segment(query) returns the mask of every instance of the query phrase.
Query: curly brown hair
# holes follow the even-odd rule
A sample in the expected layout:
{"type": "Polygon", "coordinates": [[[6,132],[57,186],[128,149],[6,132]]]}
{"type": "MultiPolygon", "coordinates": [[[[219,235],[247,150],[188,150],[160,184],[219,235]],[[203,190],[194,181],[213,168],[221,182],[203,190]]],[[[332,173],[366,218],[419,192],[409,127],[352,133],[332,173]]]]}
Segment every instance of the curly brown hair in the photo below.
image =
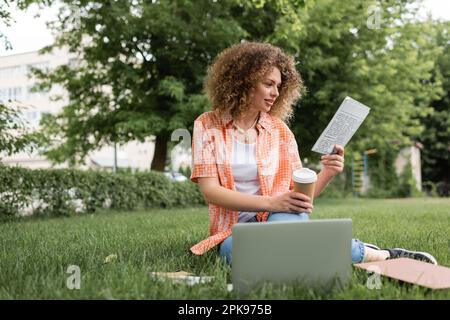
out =
{"type": "Polygon", "coordinates": [[[219,53],[212,64],[208,69],[204,85],[204,88],[212,104],[212,108],[221,112],[229,112],[231,116],[235,119],[244,114],[248,107],[249,95],[251,91],[262,78],[275,67],[279,68],[281,75],[281,86],[279,90],[279,95],[271,109],[269,114],[278,118],[287,123],[293,115],[293,103],[300,98],[304,89],[302,80],[295,67],[295,62],[293,57],[283,52],[280,48],[268,43],[244,42],[243,43],[235,44],[219,53]]]}

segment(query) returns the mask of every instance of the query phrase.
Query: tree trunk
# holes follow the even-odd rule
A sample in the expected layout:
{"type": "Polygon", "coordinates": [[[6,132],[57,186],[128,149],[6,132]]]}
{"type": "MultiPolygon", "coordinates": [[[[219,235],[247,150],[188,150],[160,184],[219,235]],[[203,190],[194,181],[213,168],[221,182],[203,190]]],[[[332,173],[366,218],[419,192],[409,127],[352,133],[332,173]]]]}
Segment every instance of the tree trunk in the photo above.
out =
{"type": "Polygon", "coordinates": [[[155,150],[153,159],[151,165],[151,170],[162,171],[164,171],[165,166],[166,162],[167,152],[167,145],[169,140],[169,136],[166,134],[161,134],[156,136],[155,145],[155,150]]]}

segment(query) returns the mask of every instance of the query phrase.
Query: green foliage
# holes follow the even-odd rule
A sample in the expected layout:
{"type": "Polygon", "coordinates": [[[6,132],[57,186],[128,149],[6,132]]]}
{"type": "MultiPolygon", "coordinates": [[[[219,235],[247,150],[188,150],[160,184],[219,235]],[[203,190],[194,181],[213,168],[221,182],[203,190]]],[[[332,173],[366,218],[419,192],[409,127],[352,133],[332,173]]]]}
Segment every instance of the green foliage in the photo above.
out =
{"type": "Polygon", "coordinates": [[[398,176],[395,167],[395,161],[398,154],[398,148],[394,148],[382,150],[369,157],[369,166],[370,182],[371,186],[365,196],[372,198],[392,198],[415,197],[420,197],[424,195],[421,191],[417,189],[416,182],[412,170],[411,162],[409,160],[399,175],[398,176]]]}
{"type": "Polygon", "coordinates": [[[321,198],[340,199],[345,198],[352,197],[351,172],[351,166],[344,166],[344,172],[337,176],[333,178],[333,180],[327,185],[325,189],[320,195],[321,198]]]}
{"type": "Polygon", "coordinates": [[[439,196],[445,197],[449,197],[450,195],[450,182],[443,181],[439,181],[441,182],[436,183],[436,190],[439,196]]]}
{"type": "Polygon", "coordinates": [[[417,197],[422,195],[422,193],[417,189],[416,182],[412,173],[412,167],[410,162],[408,162],[399,176],[397,189],[395,195],[399,197],[417,197]]]}
{"type": "Polygon", "coordinates": [[[192,129],[193,120],[210,106],[201,90],[204,74],[215,55],[227,46],[243,40],[266,41],[279,46],[294,56],[307,88],[307,94],[297,106],[291,127],[298,140],[301,154],[314,162],[318,156],[309,151],[345,96],[349,95],[371,107],[371,113],[348,145],[357,153],[370,147],[388,151],[394,143],[409,144],[412,138],[424,142],[424,179],[436,182],[440,176],[448,183],[449,149],[449,93],[448,23],[415,20],[416,0],[397,0],[375,1],[356,0],[342,1],[337,5],[329,0],[304,1],[296,0],[242,0],[224,1],[194,0],[140,1],[85,1],[63,0],[58,23],[53,26],[59,35],[55,47],[64,46],[81,59],[78,64],[60,67],[50,74],[36,73],[41,79],[40,89],[48,89],[54,85],[61,85],[69,91],[70,102],[60,115],[48,117],[42,122],[50,145],[46,156],[57,162],[68,161],[72,164],[82,162],[86,153],[105,144],[143,139],[150,135],[157,135],[155,158],[160,170],[164,167],[169,134],[176,128],[192,129]],[[375,12],[368,10],[375,5],[381,14],[378,25],[371,25],[375,12]],[[61,138],[61,143],[55,145],[52,138],[61,138]],[[82,38],[89,40],[82,45],[82,38]]]}
{"type": "Polygon", "coordinates": [[[371,185],[365,196],[375,198],[391,198],[396,196],[398,188],[398,181],[399,183],[394,164],[399,151],[398,146],[393,146],[390,148],[386,148],[379,150],[374,154],[368,157],[368,162],[370,181],[371,185]]]}
{"type": "Polygon", "coordinates": [[[49,140],[47,156],[58,163],[68,160],[73,164],[82,162],[87,152],[113,142],[122,143],[135,140],[142,141],[151,134],[157,136],[155,150],[157,163],[163,166],[167,153],[167,138],[177,127],[192,130],[194,119],[209,108],[206,97],[202,92],[203,79],[207,66],[221,49],[239,41],[247,34],[235,20],[231,11],[231,6],[236,6],[235,1],[212,1],[208,0],[182,1],[178,0],[162,1],[79,1],[65,0],[61,2],[61,10],[58,23],[54,26],[59,35],[54,47],[65,46],[75,56],[80,57],[79,62],[70,66],[62,65],[50,73],[34,72],[41,80],[39,86],[40,90],[48,90],[54,85],[61,85],[68,91],[70,103],[65,106],[61,114],[47,117],[42,123],[49,140]],[[91,39],[81,46],[82,37],[91,39]],[[52,139],[60,139],[61,143],[55,146],[52,139]]]}
{"type": "Polygon", "coordinates": [[[116,210],[134,210],[144,208],[165,208],[180,207],[188,205],[205,205],[204,199],[197,185],[189,181],[185,182],[172,182],[159,172],[129,173],[121,173],[115,174],[97,171],[79,171],[70,169],[56,170],[30,170],[25,168],[0,166],[0,217],[28,215],[47,216],[67,216],[78,212],[91,213],[103,208],[108,208],[116,210]]]}
{"type": "Polygon", "coordinates": [[[0,153],[10,155],[22,151],[31,151],[38,147],[42,140],[41,134],[37,133],[31,133],[26,127],[26,122],[22,120],[22,115],[20,109],[14,109],[0,103],[0,153]]]}
{"type": "Polygon", "coordinates": [[[179,169],[179,172],[185,176],[189,179],[191,175],[191,168],[188,166],[184,167],[180,167],[179,169]]]}
{"type": "Polygon", "coordinates": [[[422,184],[423,192],[428,196],[432,197],[436,197],[438,196],[436,184],[434,182],[430,181],[424,181],[422,184]]]}
{"type": "Polygon", "coordinates": [[[439,192],[439,195],[443,196],[448,193],[450,182],[450,85],[450,21],[437,25],[439,32],[436,38],[437,43],[445,48],[437,62],[436,68],[433,73],[432,83],[435,85],[442,83],[443,91],[443,95],[434,99],[431,104],[432,112],[426,116],[419,119],[424,128],[424,132],[415,138],[422,143],[423,147],[421,151],[422,167],[422,173],[425,180],[442,185],[447,185],[447,192],[439,192]]]}
{"type": "Polygon", "coordinates": [[[274,22],[275,30],[267,39],[273,43],[279,45],[294,55],[298,62],[298,68],[309,92],[296,107],[297,111],[293,120],[293,130],[300,143],[302,155],[314,161],[317,157],[310,151],[312,146],[333,115],[345,96],[349,95],[372,108],[368,117],[351,141],[351,148],[361,151],[370,148],[384,149],[389,148],[392,142],[408,143],[412,135],[420,134],[423,128],[417,118],[431,112],[430,101],[441,92],[439,83],[430,83],[431,75],[442,48],[435,41],[436,29],[434,23],[430,21],[419,23],[412,18],[415,11],[412,0],[366,1],[355,0],[340,2],[338,7],[328,0],[319,0],[304,3],[306,5],[291,10],[274,22]],[[377,5],[381,10],[380,25],[374,28],[367,27],[370,17],[369,6],[377,5]]]}

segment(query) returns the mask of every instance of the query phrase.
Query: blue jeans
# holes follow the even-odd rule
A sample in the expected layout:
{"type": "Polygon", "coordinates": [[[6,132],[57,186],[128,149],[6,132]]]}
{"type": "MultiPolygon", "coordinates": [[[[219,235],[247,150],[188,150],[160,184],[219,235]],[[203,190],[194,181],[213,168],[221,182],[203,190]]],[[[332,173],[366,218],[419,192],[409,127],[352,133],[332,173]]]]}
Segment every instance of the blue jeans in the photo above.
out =
{"type": "MultiPolygon", "coordinates": [[[[303,213],[299,214],[289,213],[271,213],[268,218],[267,222],[282,221],[292,221],[309,220],[309,214],[303,213]]],[[[362,262],[364,255],[365,251],[363,242],[357,239],[352,239],[351,249],[352,251],[352,263],[358,263],[362,262]]],[[[231,265],[232,259],[232,236],[228,236],[220,245],[220,256],[225,260],[227,264],[231,265]]],[[[247,222],[249,223],[256,222],[256,220],[247,222]]]]}

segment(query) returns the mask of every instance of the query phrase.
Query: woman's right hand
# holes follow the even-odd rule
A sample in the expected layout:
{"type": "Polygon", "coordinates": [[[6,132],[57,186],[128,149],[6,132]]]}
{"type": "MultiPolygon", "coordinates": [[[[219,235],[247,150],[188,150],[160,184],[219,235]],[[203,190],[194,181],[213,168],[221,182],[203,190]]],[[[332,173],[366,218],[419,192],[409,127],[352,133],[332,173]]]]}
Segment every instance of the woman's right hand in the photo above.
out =
{"type": "Polygon", "coordinates": [[[276,196],[270,197],[270,212],[281,212],[304,213],[311,213],[313,207],[311,203],[311,199],[307,196],[301,193],[292,191],[276,196]]]}

